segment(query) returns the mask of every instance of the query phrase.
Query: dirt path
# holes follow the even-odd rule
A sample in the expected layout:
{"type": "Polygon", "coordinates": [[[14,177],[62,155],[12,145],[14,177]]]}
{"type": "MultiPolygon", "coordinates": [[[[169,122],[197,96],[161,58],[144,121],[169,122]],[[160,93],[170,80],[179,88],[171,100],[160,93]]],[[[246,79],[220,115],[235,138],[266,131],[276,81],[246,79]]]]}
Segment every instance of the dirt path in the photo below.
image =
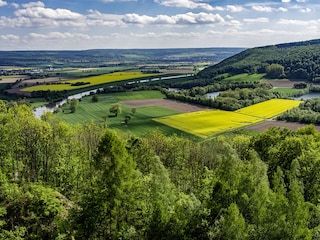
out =
{"type": "MultiPolygon", "coordinates": [[[[289,122],[279,121],[272,120],[268,120],[261,123],[247,127],[246,129],[250,130],[261,131],[261,132],[266,130],[266,129],[270,127],[274,127],[287,128],[292,130],[296,130],[299,128],[306,126],[310,125],[309,124],[305,124],[289,122]]],[[[316,130],[319,131],[320,131],[320,126],[315,126],[316,130]]]]}

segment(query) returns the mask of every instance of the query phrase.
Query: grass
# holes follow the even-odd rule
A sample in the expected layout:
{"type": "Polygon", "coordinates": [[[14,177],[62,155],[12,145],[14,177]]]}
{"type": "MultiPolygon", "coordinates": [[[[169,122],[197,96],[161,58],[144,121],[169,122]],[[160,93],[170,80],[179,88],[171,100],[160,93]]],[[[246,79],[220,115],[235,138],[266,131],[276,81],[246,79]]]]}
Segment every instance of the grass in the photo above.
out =
{"type": "Polygon", "coordinates": [[[67,105],[63,108],[64,112],[57,113],[56,116],[71,124],[74,124],[93,121],[99,124],[104,124],[104,119],[106,116],[106,123],[108,128],[115,128],[124,131],[128,131],[137,136],[141,136],[146,134],[149,132],[157,129],[167,135],[177,134],[177,135],[191,138],[195,137],[182,131],[160,123],[152,119],[182,113],[173,110],[157,106],[136,108],[136,112],[133,114],[128,106],[122,104],[121,107],[122,113],[117,117],[107,117],[110,115],[109,110],[112,104],[127,100],[137,100],[150,99],[163,98],[164,96],[160,91],[138,91],[134,92],[131,92],[107,94],[98,94],[98,102],[94,103],[90,100],[93,98],[89,96],[82,99],[75,113],[70,113],[69,106],[67,105]],[[126,115],[131,115],[131,119],[127,125],[123,123],[126,115]]]}
{"type": "Polygon", "coordinates": [[[288,97],[293,96],[301,91],[301,89],[290,88],[286,88],[282,87],[284,88],[278,88],[272,89],[272,91],[281,93],[288,97]]]}
{"type": "Polygon", "coordinates": [[[229,77],[226,78],[222,81],[237,81],[244,82],[242,81],[249,82],[257,82],[261,80],[265,74],[249,74],[245,73],[243,74],[239,74],[229,77]]]}
{"type": "Polygon", "coordinates": [[[209,110],[205,111],[201,111],[189,113],[182,114],[166,117],[159,118],[154,120],[167,125],[195,135],[202,138],[206,138],[217,134],[232,130],[262,121],[262,119],[257,117],[231,112],[220,110],[209,110]]]}
{"type": "Polygon", "coordinates": [[[59,84],[41,85],[39,85],[25,88],[22,90],[27,92],[38,91],[47,91],[45,90],[55,91],[72,90],[82,88],[93,86],[120,81],[126,80],[143,78],[150,77],[157,75],[158,74],[146,74],[139,72],[118,72],[114,73],[107,74],[91,77],[78,79],[59,82],[59,84]],[[71,86],[72,84],[81,83],[79,82],[87,83],[89,84],[75,86],[71,86]]]}
{"type": "Polygon", "coordinates": [[[280,99],[272,99],[270,100],[246,107],[236,111],[238,113],[244,114],[248,115],[268,119],[266,118],[271,118],[276,116],[282,113],[295,107],[298,107],[301,102],[301,101],[294,100],[280,99]]]}

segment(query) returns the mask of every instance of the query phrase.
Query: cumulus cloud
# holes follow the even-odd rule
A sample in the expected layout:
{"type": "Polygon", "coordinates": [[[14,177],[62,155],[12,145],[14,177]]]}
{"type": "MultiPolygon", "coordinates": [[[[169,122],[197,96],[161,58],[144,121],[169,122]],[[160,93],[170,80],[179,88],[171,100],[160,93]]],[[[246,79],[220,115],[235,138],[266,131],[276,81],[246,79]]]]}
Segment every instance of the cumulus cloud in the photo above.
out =
{"type": "Polygon", "coordinates": [[[265,12],[269,13],[274,12],[286,12],[289,10],[286,8],[281,7],[277,8],[273,8],[268,6],[256,5],[258,6],[252,6],[252,10],[259,12],[265,12]]]}
{"type": "Polygon", "coordinates": [[[65,9],[56,9],[46,8],[39,6],[33,6],[35,7],[30,7],[22,9],[19,9],[15,11],[15,15],[18,17],[31,18],[40,18],[47,19],[64,20],[68,19],[71,20],[71,19],[75,20],[81,18],[85,18],[81,14],[73,12],[69,10],[65,9]]]}
{"type": "Polygon", "coordinates": [[[135,2],[138,0],[104,0],[102,1],[106,3],[113,2],[131,2],[131,1],[135,2]]]}
{"type": "Polygon", "coordinates": [[[305,9],[300,9],[299,12],[304,13],[309,13],[313,11],[309,8],[303,8],[305,9]]]}
{"type": "Polygon", "coordinates": [[[0,7],[8,5],[8,3],[6,1],[0,0],[0,7]]]}
{"type": "Polygon", "coordinates": [[[10,34],[6,35],[0,35],[0,39],[6,41],[19,41],[20,37],[16,35],[10,34]]]}
{"type": "Polygon", "coordinates": [[[304,20],[288,19],[281,19],[277,22],[280,24],[289,25],[304,26],[308,26],[320,24],[320,20],[319,19],[317,20],[304,20]]]}
{"type": "Polygon", "coordinates": [[[91,38],[89,35],[76,33],[77,34],[66,32],[50,32],[47,34],[31,33],[25,36],[24,39],[27,40],[38,40],[42,39],[51,40],[56,40],[73,39],[87,39],[87,40],[91,38]]]}
{"type": "Polygon", "coordinates": [[[283,3],[290,3],[292,1],[290,0],[282,0],[283,3]]]}
{"type": "Polygon", "coordinates": [[[223,23],[226,21],[218,14],[210,14],[202,12],[201,13],[197,13],[187,12],[189,13],[182,14],[178,14],[173,16],[163,15],[158,15],[155,17],[153,17],[145,15],[131,14],[127,14],[123,17],[122,21],[129,24],[139,24],[143,25],[150,24],[171,24],[169,25],[176,24],[210,24],[223,23]]]}
{"type": "Polygon", "coordinates": [[[245,10],[245,8],[241,6],[233,5],[227,5],[226,8],[227,11],[234,12],[241,12],[245,10]]]}
{"type": "Polygon", "coordinates": [[[257,18],[253,19],[249,18],[251,19],[243,19],[244,22],[251,23],[265,23],[269,22],[269,18],[257,18]]]}
{"type": "Polygon", "coordinates": [[[180,7],[192,9],[196,9],[199,8],[211,11],[215,9],[209,4],[197,1],[187,0],[154,0],[154,2],[167,7],[180,7]]]}
{"type": "Polygon", "coordinates": [[[43,2],[37,1],[39,2],[31,2],[24,4],[22,4],[22,7],[25,8],[30,8],[39,7],[43,7],[41,8],[45,7],[45,4],[43,2]]]}
{"type": "MultiPolygon", "coordinates": [[[[17,3],[11,3],[11,6],[17,9],[18,8],[21,6],[17,3]]],[[[2,0],[0,0],[0,1],[1,1],[2,0]]]]}

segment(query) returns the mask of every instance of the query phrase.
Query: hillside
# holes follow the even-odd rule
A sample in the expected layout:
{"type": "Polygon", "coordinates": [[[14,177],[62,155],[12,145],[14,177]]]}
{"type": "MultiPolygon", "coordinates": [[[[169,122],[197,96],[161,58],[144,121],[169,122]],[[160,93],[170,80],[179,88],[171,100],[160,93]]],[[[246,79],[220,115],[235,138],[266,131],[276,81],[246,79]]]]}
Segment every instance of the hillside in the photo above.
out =
{"type": "Polygon", "coordinates": [[[211,78],[223,73],[235,74],[244,73],[266,73],[266,68],[272,64],[278,64],[284,67],[284,77],[290,79],[296,79],[316,82],[320,80],[320,70],[319,66],[320,62],[320,40],[310,40],[310,41],[287,43],[253,48],[245,50],[224,60],[217,64],[207,68],[200,72],[198,76],[201,78],[211,78]]]}

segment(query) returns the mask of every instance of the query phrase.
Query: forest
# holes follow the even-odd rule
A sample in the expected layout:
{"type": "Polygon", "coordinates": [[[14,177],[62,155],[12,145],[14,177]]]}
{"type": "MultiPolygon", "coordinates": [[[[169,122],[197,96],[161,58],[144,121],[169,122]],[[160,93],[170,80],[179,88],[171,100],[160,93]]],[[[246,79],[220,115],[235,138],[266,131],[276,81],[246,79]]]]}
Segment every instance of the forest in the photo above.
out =
{"type": "Polygon", "coordinates": [[[277,77],[287,78],[293,80],[302,80],[312,82],[319,82],[320,78],[320,70],[319,66],[320,62],[320,40],[312,40],[308,41],[274,45],[252,48],[245,50],[231,57],[224,60],[219,63],[201,71],[198,75],[199,78],[207,79],[211,79],[224,73],[232,74],[233,75],[243,73],[266,73],[267,68],[272,64],[276,64],[282,66],[284,70],[282,75],[277,77]]]}
{"type": "Polygon", "coordinates": [[[130,134],[109,129],[107,125],[101,125],[89,122],[71,126],[48,112],[39,119],[35,118],[31,108],[24,104],[10,106],[4,101],[0,101],[0,189],[0,239],[157,239],[320,239],[320,210],[319,206],[320,190],[320,135],[311,125],[294,131],[286,129],[271,128],[260,134],[248,135],[240,131],[219,136],[205,141],[197,142],[177,135],[167,136],[156,130],[138,138],[130,134]]]}

